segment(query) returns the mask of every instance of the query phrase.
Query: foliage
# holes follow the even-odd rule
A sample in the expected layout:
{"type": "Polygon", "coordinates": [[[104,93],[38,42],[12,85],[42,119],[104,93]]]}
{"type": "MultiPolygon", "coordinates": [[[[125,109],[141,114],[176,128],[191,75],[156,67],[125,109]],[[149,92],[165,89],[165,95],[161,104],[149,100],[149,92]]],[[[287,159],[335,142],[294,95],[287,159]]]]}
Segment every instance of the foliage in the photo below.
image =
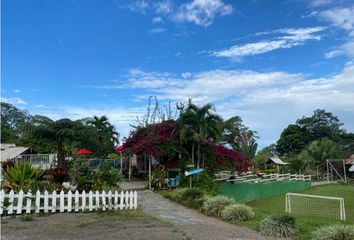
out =
{"type": "Polygon", "coordinates": [[[340,127],[343,125],[338,118],[339,117],[333,115],[333,114],[322,109],[316,109],[311,117],[303,117],[297,120],[296,124],[292,124],[287,127],[282,133],[279,140],[277,142],[277,149],[279,153],[284,155],[290,153],[299,153],[306,148],[308,144],[316,140],[319,140],[325,138],[340,144],[344,148],[350,148],[350,146],[354,146],[354,133],[348,133],[340,127]]]}
{"type": "Polygon", "coordinates": [[[186,189],[181,189],[178,191],[177,192],[176,200],[184,205],[185,205],[192,208],[199,209],[202,207],[205,200],[205,194],[202,190],[195,188],[184,188],[186,189]]]}
{"type": "Polygon", "coordinates": [[[199,107],[190,101],[186,110],[182,111],[178,120],[178,124],[181,130],[180,139],[184,142],[192,144],[191,154],[192,160],[191,158],[192,164],[196,164],[198,168],[201,164],[202,155],[201,150],[201,145],[205,140],[214,141],[216,142],[220,138],[222,129],[221,128],[222,118],[215,113],[215,107],[211,104],[207,104],[201,107],[199,107]],[[195,162],[195,146],[197,146],[196,154],[198,159],[195,162]]]}
{"type": "Polygon", "coordinates": [[[193,188],[197,188],[211,195],[215,195],[217,191],[217,186],[211,174],[206,172],[204,172],[202,173],[194,176],[186,177],[182,176],[182,186],[188,187],[190,183],[188,182],[190,181],[189,178],[192,177],[192,180],[193,188]]]}
{"type": "Polygon", "coordinates": [[[246,126],[242,123],[242,119],[238,116],[234,116],[227,120],[222,123],[222,127],[223,131],[222,138],[223,141],[231,145],[233,149],[238,151],[250,160],[254,158],[258,145],[256,142],[256,132],[251,130],[246,126]]]}
{"type": "Polygon", "coordinates": [[[271,157],[278,155],[277,151],[276,150],[276,145],[274,144],[272,144],[268,146],[259,151],[253,159],[253,163],[257,169],[266,169],[266,163],[269,159],[271,157]]]}
{"type": "Polygon", "coordinates": [[[291,237],[295,235],[295,218],[291,216],[284,214],[274,214],[272,215],[267,217],[261,222],[260,229],[261,233],[266,236],[275,237],[291,237]]]}
{"type": "Polygon", "coordinates": [[[247,171],[248,169],[251,165],[249,161],[242,155],[238,152],[232,149],[229,149],[222,145],[213,145],[211,146],[213,149],[215,162],[217,165],[212,167],[218,168],[218,166],[222,166],[224,168],[225,166],[230,168],[231,169],[236,169],[241,172],[247,171]]]}
{"type": "Polygon", "coordinates": [[[110,123],[107,117],[105,116],[97,117],[99,116],[94,116],[93,118],[88,120],[87,122],[88,126],[94,126],[93,130],[95,133],[96,138],[97,146],[96,156],[98,156],[102,157],[114,151],[114,146],[119,142],[118,140],[119,134],[116,130],[114,126],[110,123]]]}
{"type": "Polygon", "coordinates": [[[9,142],[16,143],[20,138],[24,127],[29,120],[30,119],[30,115],[25,111],[23,111],[10,104],[5,102],[1,102],[1,142],[9,142]]]}
{"type": "Polygon", "coordinates": [[[248,206],[244,204],[233,204],[224,208],[224,210],[222,210],[221,215],[222,219],[229,221],[245,221],[254,218],[254,213],[251,207],[248,206]]]}
{"type": "Polygon", "coordinates": [[[8,160],[5,161],[1,163],[1,167],[2,171],[7,171],[5,170],[9,167],[14,167],[15,165],[14,161],[8,160]]]}
{"type": "Polygon", "coordinates": [[[167,178],[167,173],[163,166],[162,165],[158,165],[154,170],[152,173],[151,178],[151,179],[152,188],[155,190],[162,189],[160,188],[164,187],[166,178],[167,178]]]}
{"type": "Polygon", "coordinates": [[[217,216],[217,217],[221,216],[221,213],[227,205],[228,206],[234,204],[234,200],[224,196],[216,196],[214,197],[210,197],[205,201],[203,206],[203,210],[207,215],[212,216],[217,216]]]}
{"type": "Polygon", "coordinates": [[[341,148],[338,144],[327,138],[323,138],[323,139],[316,140],[310,143],[307,149],[308,154],[315,160],[315,165],[324,164],[326,160],[327,159],[334,158],[332,159],[339,158],[344,158],[343,153],[341,148]]]}
{"type": "Polygon", "coordinates": [[[26,162],[22,162],[17,164],[13,167],[8,167],[4,172],[4,177],[14,191],[18,191],[21,189],[25,191],[32,189],[33,185],[40,179],[43,174],[43,171],[39,169],[33,167],[30,163],[26,162]]]}
{"type": "Polygon", "coordinates": [[[313,235],[313,240],[353,240],[354,238],[354,225],[334,225],[330,226],[325,226],[315,231],[313,235]]]}
{"type": "Polygon", "coordinates": [[[93,184],[95,189],[100,189],[105,187],[109,187],[116,186],[117,182],[120,181],[121,177],[120,172],[116,169],[111,166],[111,161],[107,160],[109,161],[103,161],[99,167],[99,168],[95,170],[93,177],[93,184]]]}
{"type": "Polygon", "coordinates": [[[44,171],[44,178],[51,182],[61,184],[66,181],[67,181],[69,176],[66,168],[58,167],[54,168],[51,168],[44,171]]]}
{"type": "Polygon", "coordinates": [[[68,166],[68,173],[70,181],[72,185],[78,185],[79,188],[83,188],[88,185],[92,184],[93,173],[93,169],[91,168],[86,160],[74,158],[73,160],[69,161],[68,166]]]}
{"type": "Polygon", "coordinates": [[[127,151],[134,154],[148,156],[152,156],[156,158],[162,158],[169,159],[177,153],[176,149],[179,144],[178,139],[178,132],[176,128],[176,122],[173,120],[163,121],[163,122],[152,125],[150,125],[146,128],[139,128],[135,131],[131,133],[130,137],[126,140],[124,146],[127,151]]]}

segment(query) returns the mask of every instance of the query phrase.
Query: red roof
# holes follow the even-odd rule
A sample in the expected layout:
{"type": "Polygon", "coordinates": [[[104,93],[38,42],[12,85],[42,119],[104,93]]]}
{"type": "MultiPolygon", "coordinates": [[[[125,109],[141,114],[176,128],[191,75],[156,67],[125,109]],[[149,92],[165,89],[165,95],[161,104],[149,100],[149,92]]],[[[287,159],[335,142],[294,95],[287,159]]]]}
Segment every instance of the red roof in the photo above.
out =
{"type": "Polygon", "coordinates": [[[85,155],[92,154],[92,151],[89,150],[84,148],[82,148],[78,150],[77,153],[79,155],[85,155]]]}
{"type": "Polygon", "coordinates": [[[117,151],[123,151],[125,148],[123,145],[121,146],[119,146],[115,148],[117,151]]]}

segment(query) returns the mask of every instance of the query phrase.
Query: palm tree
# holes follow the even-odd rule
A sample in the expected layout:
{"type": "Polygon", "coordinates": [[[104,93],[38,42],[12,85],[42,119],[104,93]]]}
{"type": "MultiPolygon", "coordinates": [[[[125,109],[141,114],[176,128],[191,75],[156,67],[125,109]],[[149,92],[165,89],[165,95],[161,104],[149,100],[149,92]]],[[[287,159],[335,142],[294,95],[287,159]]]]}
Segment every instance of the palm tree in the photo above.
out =
{"type": "Polygon", "coordinates": [[[102,117],[94,116],[93,118],[87,121],[87,125],[95,127],[97,135],[97,143],[99,148],[98,150],[98,154],[102,155],[102,156],[107,154],[108,152],[109,154],[109,148],[113,148],[113,146],[119,142],[118,140],[119,134],[115,129],[115,127],[111,124],[106,116],[100,116],[102,117]]]}
{"type": "Polygon", "coordinates": [[[197,145],[197,165],[199,168],[201,156],[201,146],[203,141],[208,140],[212,140],[216,141],[221,135],[221,128],[220,123],[222,122],[222,118],[218,114],[213,113],[215,110],[213,104],[207,104],[199,108],[199,107],[194,104],[190,103],[186,110],[180,115],[179,124],[181,128],[181,137],[186,141],[192,141],[192,152],[191,156],[192,158],[192,163],[195,164],[195,157],[194,159],[195,151],[195,145],[197,145]]]}
{"type": "Polygon", "coordinates": [[[74,122],[69,119],[62,119],[54,121],[47,117],[38,115],[33,117],[31,123],[28,127],[27,131],[28,130],[35,136],[47,139],[47,140],[55,142],[56,145],[58,166],[66,168],[67,166],[65,159],[65,144],[67,140],[71,140],[74,136],[75,132],[74,131],[74,122]]]}

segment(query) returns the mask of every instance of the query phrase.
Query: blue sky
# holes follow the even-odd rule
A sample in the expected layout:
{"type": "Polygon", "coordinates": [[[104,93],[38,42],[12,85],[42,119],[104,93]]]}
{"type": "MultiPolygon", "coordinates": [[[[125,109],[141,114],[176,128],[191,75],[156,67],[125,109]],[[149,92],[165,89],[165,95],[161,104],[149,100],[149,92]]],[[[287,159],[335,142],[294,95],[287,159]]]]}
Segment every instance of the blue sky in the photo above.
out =
{"type": "Polygon", "coordinates": [[[323,108],[338,115],[347,130],[354,131],[354,0],[285,0],[280,1],[252,0],[192,0],[182,1],[164,0],[160,1],[136,0],[129,1],[103,0],[30,0],[2,0],[2,99],[34,114],[43,114],[55,119],[66,117],[74,119],[96,115],[107,115],[124,138],[129,132],[129,124],[136,124],[136,117],[144,114],[149,95],[157,95],[161,105],[171,102],[187,101],[190,96],[195,104],[214,103],[219,114],[226,118],[236,115],[241,116],[246,124],[258,132],[261,147],[275,142],[284,128],[301,116],[310,115],[314,109],[323,108]]]}

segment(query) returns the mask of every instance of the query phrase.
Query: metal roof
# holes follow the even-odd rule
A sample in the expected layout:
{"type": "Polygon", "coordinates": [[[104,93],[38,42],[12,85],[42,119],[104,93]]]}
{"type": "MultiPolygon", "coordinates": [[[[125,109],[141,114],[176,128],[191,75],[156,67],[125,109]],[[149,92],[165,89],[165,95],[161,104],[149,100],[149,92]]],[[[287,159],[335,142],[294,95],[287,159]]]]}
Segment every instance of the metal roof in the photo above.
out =
{"type": "Polygon", "coordinates": [[[1,149],[1,161],[4,161],[15,158],[21,154],[29,149],[29,147],[7,147],[9,148],[1,149]]]}
{"type": "Polygon", "coordinates": [[[280,158],[276,156],[277,157],[270,157],[268,161],[267,162],[267,163],[271,163],[272,162],[278,165],[286,165],[290,163],[287,163],[283,162],[280,158]]]}

